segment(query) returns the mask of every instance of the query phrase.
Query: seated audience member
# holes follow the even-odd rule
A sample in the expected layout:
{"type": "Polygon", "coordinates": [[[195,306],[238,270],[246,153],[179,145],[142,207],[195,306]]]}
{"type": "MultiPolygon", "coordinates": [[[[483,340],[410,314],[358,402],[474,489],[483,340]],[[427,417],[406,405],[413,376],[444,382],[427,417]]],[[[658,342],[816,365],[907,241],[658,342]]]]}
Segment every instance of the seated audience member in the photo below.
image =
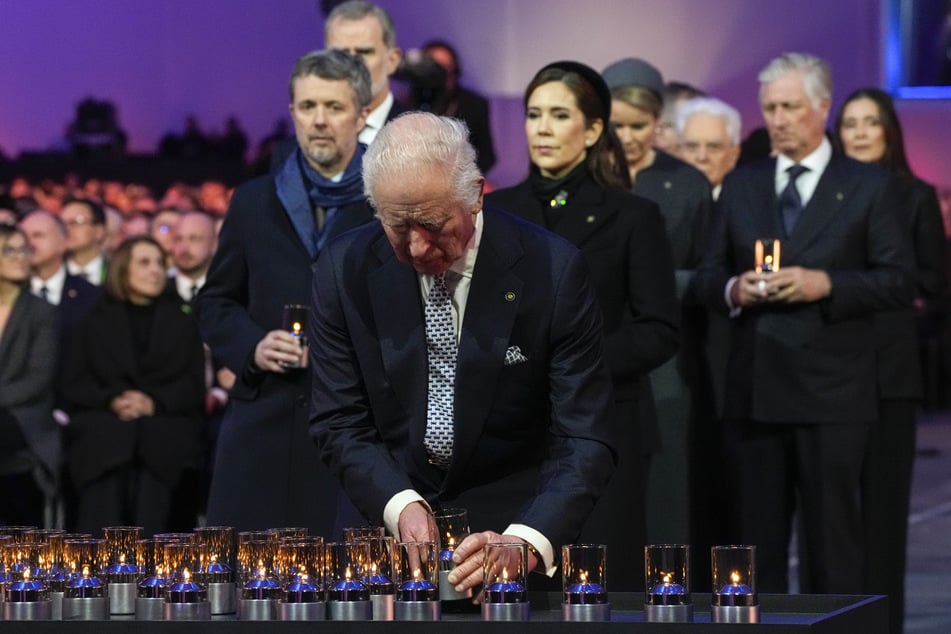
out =
{"type": "MultiPolygon", "coordinates": [[[[660,449],[651,459],[648,489],[648,537],[652,543],[686,543],[689,539],[692,465],[688,462],[688,448],[693,436],[709,429],[713,406],[702,337],[705,329],[706,311],[691,299],[688,288],[702,257],[703,244],[712,215],[711,185],[700,171],[666,151],[653,147],[654,133],[661,115],[664,84],[660,72],[646,61],[628,57],[610,65],[601,73],[612,92],[611,124],[621,141],[635,193],[657,203],[664,218],[668,237],[672,246],[678,297],[681,303],[681,348],[674,358],[651,372],[660,449]]],[[[702,557],[694,565],[703,566],[702,557]]]]}
{"type": "Polygon", "coordinates": [[[122,236],[123,240],[136,236],[145,235],[149,235],[151,223],[150,217],[146,214],[135,212],[125,217],[122,224],[122,236]]]}
{"type": "Polygon", "coordinates": [[[878,374],[879,396],[878,424],[870,426],[861,483],[863,523],[865,533],[864,580],[867,594],[888,594],[891,632],[901,632],[904,614],[904,584],[908,518],[915,451],[917,413],[923,396],[918,333],[927,333],[929,325],[937,323],[945,309],[947,280],[945,240],[939,203],[934,188],[914,175],[906,158],[901,127],[891,97],[879,88],[864,88],[849,94],[836,119],[833,145],[855,160],[877,164],[896,175],[901,188],[901,218],[909,234],[915,257],[915,306],[877,313],[874,321],[879,335],[878,374]]]}
{"type": "Polygon", "coordinates": [[[438,85],[431,85],[434,81],[421,81],[413,82],[412,109],[423,109],[438,115],[454,117],[465,121],[470,131],[470,139],[477,152],[477,165],[484,174],[497,162],[491,133],[489,103],[486,98],[462,86],[459,81],[462,72],[458,56],[451,44],[442,40],[431,40],[422,46],[422,53],[433,61],[443,71],[432,79],[438,80],[438,85]]]}
{"type": "Polygon", "coordinates": [[[674,155],[678,155],[679,147],[675,121],[677,108],[685,101],[706,95],[703,91],[693,86],[682,82],[670,81],[664,87],[662,97],[663,104],[658,123],[654,133],[654,146],[674,155]]]}
{"type": "Polygon", "coordinates": [[[26,235],[14,227],[0,224],[0,523],[11,525],[43,525],[44,493],[48,498],[54,496],[60,460],[59,430],[52,417],[54,380],[58,338],[55,308],[28,292],[30,249],[26,235]]]}
{"type": "Polygon", "coordinates": [[[106,263],[103,250],[106,228],[106,218],[102,205],[89,199],[77,198],[68,200],[61,211],[61,217],[67,226],[68,231],[67,240],[68,257],[67,266],[69,273],[83,277],[92,284],[101,285],[105,279],[106,263]]]}
{"type": "Polygon", "coordinates": [[[68,230],[62,219],[54,214],[45,210],[37,210],[27,215],[20,223],[20,228],[27,236],[31,250],[30,264],[32,272],[30,286],[33,294],[60,308],[59,312],[63,332],[67,332],[73,328],[84,318],[101,294],[101,289],[80,277],[69,273],[65,264],[68,230]]]}
{"type": "Polygon", "coordinates": [[[66,353],[64,393],[69,403],[70,425],[66,427],[65,465],[78,492],[77,531],[97,531],[105,525],[141,525],[147,534],[192,528],[195,517],[174,526],[169,518],[177,516],[172,492],[202,465],[203,351],[195,321],[181,309],[180,303],[162,294],[165,287],[165,256],[159,245],[146,235],[129,239],[119,247],[107,274],[106,293],[79,327],[66,353]]]}
{"type": "Polygon", "coordinates": [[[173,244],[173,231],[175,226],[181,217],[181,213],[176,209],[172,208],[162,208],[149,219],[149,235],[161,246],[167,257],[169,269],[167,272],[169,276],[174,274],[174,265],[171,259],[173,244]]]}
{"type": "Polygon", "coordinates": [[[735,166],[739,157],[741,122],[739,111],[719,99],[700,97],[683,102],[677,109],[675,116],[676,129],[679,141],[680,157],[704,173],[713,188],[714,201],[718,197],[723,179],[735,166]]]}
{"type": "Polygon", "coordinates": [[[123,227],[123,215],[119,210],[111,206],[104,206],[104,210],[106,217],[105,227],[106,227],[102,248],[104,255],[108,261],[114,253],[123,239],[122,231],[123,227]]]}

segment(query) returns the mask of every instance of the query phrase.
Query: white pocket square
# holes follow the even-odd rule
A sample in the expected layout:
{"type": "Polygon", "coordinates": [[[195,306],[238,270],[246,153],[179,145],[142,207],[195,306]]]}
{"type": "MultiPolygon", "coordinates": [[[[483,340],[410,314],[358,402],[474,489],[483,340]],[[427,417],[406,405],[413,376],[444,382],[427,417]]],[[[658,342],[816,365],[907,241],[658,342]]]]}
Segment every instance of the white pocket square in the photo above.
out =
{"type": "Polygon", "coordinates": [[[527,362],[528,358],[523,354],[518,346],[511,346],[506,351],[504,361],[504,366],[511,366],[527,362]]]}

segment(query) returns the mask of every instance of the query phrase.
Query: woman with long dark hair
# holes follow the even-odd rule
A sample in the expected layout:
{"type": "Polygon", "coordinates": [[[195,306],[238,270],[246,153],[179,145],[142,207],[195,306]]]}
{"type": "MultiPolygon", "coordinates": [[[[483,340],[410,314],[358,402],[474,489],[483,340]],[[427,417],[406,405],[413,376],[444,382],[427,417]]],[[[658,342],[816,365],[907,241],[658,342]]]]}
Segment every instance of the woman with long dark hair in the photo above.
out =
{"type": "MultiPolygon", "coordinates": [[[[578,62],[566,61],[549,64],[535,75],[525,91],[525,128],[531,162],[528,178],[518,185],[489,194],[485,201],[543,226],[575,243],[586,256],[604,317],[605,359],[614,379],[619,462],[615,476],[588,520],[580,540],[607,544],[615,561],[641,561],[646,535],[644,496],[649,452],[656,449],[658,431],[654,419],[640,415],[644,404],[652,408],[652,395],[647,373],[671,357],[678,347],[678,311],[674,288],[673,261],[663,222],[656,205],[630,193],[630,183],[623,150],[608,124],[611,107],[611,93],[596,71],[578,62]]],[[[616,577],[611,586],[628,591],[640,586],[638,575],[616,577]]]]}
{"type": "Polygon", "coordinates": [[[888,594],[890,598],[891,632],[901,632],[904,610],[904,586],[908,517],[915,446],[916,415],[923,394],[915,311],[921,323],[933,322],[945,307],[940,306],[946,286],[945,240],[939,204],[934,189],[912,173],[906,157],[901,127],[891,97],[877,88],[863,88],[850,94],[836,117],[833,143],[853,159],[878,164],[895,175],[903,206],[901,210],[915,254],[916,308],[879,313],[875,320],[878,334],[879,420],[870,430],[861,485],[865,534],[865,591],[870,594],[888,594]]]}

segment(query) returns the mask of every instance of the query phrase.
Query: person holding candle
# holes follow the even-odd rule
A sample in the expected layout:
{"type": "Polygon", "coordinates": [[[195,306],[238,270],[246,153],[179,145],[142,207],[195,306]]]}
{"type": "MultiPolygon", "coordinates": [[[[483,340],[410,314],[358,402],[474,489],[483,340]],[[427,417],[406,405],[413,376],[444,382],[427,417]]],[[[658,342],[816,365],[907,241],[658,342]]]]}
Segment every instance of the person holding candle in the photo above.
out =
{"type": "Polygon", "coordinates": [[[443,506],[466,507],[470,523],[482,531],[468,536],[456,549],[450,581],[460,590],[477,585],[482,578],[481,552],[488,540],[529,543],[529,567],[555,573],[554,546],[575,540],[616,464],[611,414],[614,393],[604,360],[602,319],[583,254],[565,240],[499,210],[483,207],[483,183],[464,122],[427,113],[407,113],[387,124],[367,151],[364,163],[364,186],[380,220],[338,238],[319,258],[314,279],[314,317],[310,332],[313,380],[312,431],[323,459],[367,520],[382,524],[401,541],[437,541],[432,508],[443,506]]]}
{"type": "Polygon", "coordinates": [[[71,421],[65,432],[65,462],[77,491],[76,529],[96,533],[104,526],[141,525],[145,534],[161,533],[170,529],[187,530],[197,519],[182,519],[183,525],[170,526],[176,501],[171,493],[188,478],[194,478],[201,464],[204,387],[204,355],[196,324],[181,308],[181,303],[165,295],[166,255],[157,242],[146,236],[135,236],[120,244],[106,273],[105,294],[76,330],[65,353],[63,391],[71,421]]]}
{"type": "Polygon", "coordinates": [[[836,118],[834,145],[856,160],[879,165],[897,175],[902,190],[903,212],[901,217],[910,233],[915,259],[915,306],[879,313],[874,323],[879,334],[879,421],[870,429],[862,481],[863,523],[865,531],[865,593],[889,595],[891,632],[901,632],[904,613],[905,559],[912,470],[915,452],[916,412],[923,394],[916,315],[923,333],[942,306],[947,283],[945,244],[940,208],[934,188],[914,176],[906,159],[901,128],[891,97],[878,88],[863,88],[849,95],[836,118]]]}
{"type": "MultiPolygon", "coordinates": [[[[663,219],[656,203],[632,194],[621,145],[608,123],[611,111],[611,94],[598,73],[589,67],[571,60],[549,64],[534,76],[525,91],[525,129],[532,163],[528,178],[516,186],[488,193],[486,201],[562,236],[579,247],[591,269],[594,286],[604,318],[606,362],[611,371],[615,393],[614,417],[617,429],[618,469],[585,525],[581,541],[608,544],[613,557],[625,561],[640,558],[647,539],[645,500],[649,457],[660,435],[654,417],[640,414],[653,408],[653,398],[648,372],[670,359],[678,349],[679,306],[675,295],[674,262],[663,219]]],[[[637,575],[617,578],[615,588],[630,591],[640,586],[637,575]]]]}
{"type": "Polygon", "coordinates": [[[219,432],[207,512],[208,522],[245,530],[284,526],[306,526],[313,534],[328,536],[334,533],[339,487],[323,466],[307,432],[310,380],[301,339],[281,328],[283,306],[308,303],[314,260],[333,236],[373,219],[365,198],[360,173],[365,147],[357,141],[364,124],[371,92],[370,74],[359,58],[338,50],[310,52],[298,59],[290,75],[290,109],[299,145],[276,172],[237,187],[220,233],[219,246],[195,305],[202,333],[215,358],[236,374],[219,432]]]}
{"type": "Polygon", "coordinates": [[[734,542],[757,545],[759,589],[766,592],[786,592],[789,543],[793,510],[798,497],[808,558],[805,586],[817,593],[863,593],[863,538],[860,483],[869,427],[879,418],[875,320],[879,311],[904,308],[911,304],[913,260],[907,234],[896,211],[901,208],[892,179],[882,170],[833,152],[824,132],[833,90],[830,70],[822,59],[794,52],[772,60],[760,73],[760,105],[777,157],[741,167],[726,177],[718,203],[721,212],[696,283],[698,293],[710,306],[731,315],[732,337],[725,403],[725,468],[717,482],[729,489],[735,509],[734,542]],[[782,268],[769,274],[753,271],[755,241],[764,237],[782,238],[782,268]]]}
{"type": "Polygon", "coordinates": [[[58,320],[55,307],[29,293],[31,251],[25,233],[10,226],[0,224],[0,524],[42,526],[43,516],[43,497],[55,495],[61,448],[58,428],[53,419],[53,388],[59,342],[58,320]]]}

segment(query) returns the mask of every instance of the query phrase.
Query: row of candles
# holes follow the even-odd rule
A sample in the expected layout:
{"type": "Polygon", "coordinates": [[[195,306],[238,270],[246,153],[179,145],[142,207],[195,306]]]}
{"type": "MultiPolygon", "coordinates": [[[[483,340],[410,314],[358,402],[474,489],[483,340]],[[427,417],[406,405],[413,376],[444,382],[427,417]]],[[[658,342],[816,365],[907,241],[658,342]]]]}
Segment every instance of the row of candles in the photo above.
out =
{"type": "MultiPolygon", "coordinates": [[[[190,533],[163,534],[144,539],[139,527],[106,527],[103,538],[25,527],[0,527],[4,613],[5,619],[106,619],[111,614],[135,614],[137,619],[205,620],[213,614],[235,614],[246,620],[393,620],[439,620],[441,601],[470,601],[472,592],[457,593],[448,580],[454,548],[470,533],[465,510],[451,509],[436,514],[441,542],[397,542],[379,527],[345,528],[344,541],[328,543],[298,527],[236,533],[229,527],[201,527],[190,533]]],[[[486,544],[483,556],[483,617],[488,620],[528,620],[528,547],[521,543],[486,544]]],[[[649,621],[691,621],[689,545],[651,545],[645,547],[645,613],[649,621]]],[[[562,546],[564,617],[568,620],[609,620],[606,546],[577,544],[562,546]]],[[[712,549],[713,578],[712,611],[714,621],[751,622],[758,620],[754,546],[717,546],[712,549]]]]}

